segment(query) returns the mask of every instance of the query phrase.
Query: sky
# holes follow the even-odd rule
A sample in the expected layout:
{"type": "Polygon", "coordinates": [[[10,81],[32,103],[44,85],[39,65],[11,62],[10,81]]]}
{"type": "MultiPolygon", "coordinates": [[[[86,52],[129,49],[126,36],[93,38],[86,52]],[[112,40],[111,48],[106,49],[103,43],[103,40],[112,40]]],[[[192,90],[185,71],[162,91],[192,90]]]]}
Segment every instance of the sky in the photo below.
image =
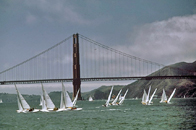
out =
{"type": "MultiPolygon", "coordinates": [[[[194,62],[196,59],[196,9],[196,0],[159,0],[125,0],[121,1],[117,0],[82,0],[32,0],[0,0],[0,72],[26,60],[27,59],[43,51],[75,33],[81,34],[100,43],[129,54],[135,56],[162,64],[167,65],[179,62],[194,62]]],[[[113,82],[104,82],[98,83],[92,82],[86,83],[82,83],[82,91],[88,91],[99,86],[102,84],[108,85],[117,84],[128,84],[128,81],[115,83],[113,82]]],[[[39,88],[40,84],[27,86],[26,89],[24,85],[18,85],[19,89],[24,90],[23,93],[37,93],[42,89],[35,91],[31,91],[35,86],[39,88]]],[[[6,92],[15,93],[14,86],[10,85],[0,86],[0,92],[6,92]]],[[[46,84],[48,91],[54,91],[61,90],[60,84],[46,84]]],[[[72,86],[68,84],[68,91],[72,91],[72,86]]]]}

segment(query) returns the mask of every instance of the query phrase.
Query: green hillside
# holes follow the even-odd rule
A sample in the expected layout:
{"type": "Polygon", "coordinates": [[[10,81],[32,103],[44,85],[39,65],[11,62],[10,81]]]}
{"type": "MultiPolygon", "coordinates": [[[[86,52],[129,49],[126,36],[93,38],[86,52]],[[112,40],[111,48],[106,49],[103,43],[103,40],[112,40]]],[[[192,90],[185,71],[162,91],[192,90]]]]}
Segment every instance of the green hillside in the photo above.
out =
{"type": "MultiPolygon", "coordinates": [[[[123,95],[127,88],[128,89],[129,89],[127,96],[127,98],[134,98],[136,97],[141,98],[143,94],[144,88],[147,92],[149,87],[150,85],[151,87],[151,94],[157,87],[157,91],[156,94],[159,98],[161,96],[163,88],[165,89],[167,95],[169,96],[172,92],[175,87],[177,89],[175,94],[174,97],[178,97],[178,98],[186,96],[187,97],[196,97],[196,80],[186,79],[155,79],[152,80],[141,80],[135,81],[135,82],[125,86],[115,86],[114,89],[113,93],[115,96],[122,87],[123,89],[122,93],[123,95]]],[[[191,63],[181,62],[179,63],[173,64],[169,66],[167,66],[147,76],[153,76],[161,74],[161,76],[172,75],[176,75],[182,72],[178,71],[180,70],[189,70],[187,71],[183,71],[183,73],[187,73],[188,71],[192,72],[196,72],[196,62],[191,63]]],[[[94,99],[106,99],[109,93],[111,86],[102,86],[99,88],[84,94],[83,96],[86,98],[91,95],[92,97],[93,95],[94,99]]]]}

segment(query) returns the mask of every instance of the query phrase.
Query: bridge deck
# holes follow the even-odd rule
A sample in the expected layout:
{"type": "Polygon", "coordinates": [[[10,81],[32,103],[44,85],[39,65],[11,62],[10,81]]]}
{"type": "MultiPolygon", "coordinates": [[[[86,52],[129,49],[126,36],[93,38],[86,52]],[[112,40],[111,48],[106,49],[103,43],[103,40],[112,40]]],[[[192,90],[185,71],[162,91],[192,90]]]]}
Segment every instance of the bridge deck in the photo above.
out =
{"type": "MultiPolygon", "coordinates": [[[[85,78],[81,78],[82,83],[83,82],[94,81],[114,81],[131,80],[148,80],[165,79],[196,79],[196,76],[191,75],[188,75],[184,76],[153,76],[137,77],[101,77],[85,78]]],[[[53,83],[57,82],[55,83],[62,82],[71,82],[74,80],[72,79],[42,79],[40,80],[25,80],[9,81],[0,81],[0,85],[17,84],[27,84],[44,83],[53,83]]]]}

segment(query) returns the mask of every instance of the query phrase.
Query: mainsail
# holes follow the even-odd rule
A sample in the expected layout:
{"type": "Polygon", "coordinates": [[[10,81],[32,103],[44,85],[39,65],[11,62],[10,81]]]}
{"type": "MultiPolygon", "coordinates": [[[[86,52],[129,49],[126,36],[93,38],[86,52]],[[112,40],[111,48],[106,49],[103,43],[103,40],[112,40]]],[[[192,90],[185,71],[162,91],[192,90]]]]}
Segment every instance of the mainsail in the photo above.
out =
{"type": "Polygon", "coordinates": [[[109,106],[109,102],[112,94],[113,89],[113,85],[112,87],[107,100],[105,104],[105,107],[108,107],[109,106]]]}
{"type": "Polygon", "coordinates": [[[170,103],[170,101],[174,94],[176,90],[176,88],[175,88],[169,98],[167,102],[168,103],[170,103]]]}
{"type": "Polygon", "coordinates": [[[90,95],[89,100],[89,101],[93,101],[93,99],[90,95]]]}
{"type": "Polygon", "coordinates": [[[147,106],[148,102],[149,104],[149,99],[150,95],[151,85],[149,88],[147,97],[145,102],[147,106]]]}
{"type": "Polygon", "coordinates": [[[163,88],[163,93],[162,94],[160,103],[165,102],[167,102],[167,97],[164,89],[163,88]]]}
{"type": "Polygon", "coordinates": [[[157,90],[157,88],[156,88],[151,96],[150,100],[149,101],[148,105],[149,105],[153,102],[151,102],[157,90]]]}
{"type": "Polygon", "coordinates": [[[42,94],[40,98],[40,102],[39,106],[42,106],[43,95],[42,94]]]}
{"type": "Polygon", "coordinates": [[[42,99],[42,109],[39,111],[45,112],[49,112],[47,109],[46,103],[44,99],[42,99]]]}
{"type": "Polygon", "coordinates": [[[71,100],[71,99],[68,94],[66,90],[65,92],[65,107],[70,108],[74,107],[73,106],[73,104],[71,100]]]}
{"type": "Polygon", "coordinates": [[[17,99],[19,111],[18,109],[17,112],[24,112],[30,110],[30,106],[29,105],[26,101],[18,90],[16,86],[15,84],[15,86],[17,94],[17,99]]]}
{"type": "Polygon", "coordinates": [[[30,106],[29,105],[20,93],[17,88],[16,85],[15,86],[17,93],[18,100],[20,104],[23,109],[30,109],[30,106]]]}
{"type": "Polygon", "coordinates": [[[144,92],[142,98],[142,104],[144,104],[146,100],[147,96],[147,94],[144,88],[144,92]]]}
{"type": "Polygon", "coordinates": [[[59,109],[65,109],[65,103],[64,96],[65,98],[64,94],[65,95],[63,91],[62,90],[61,94],[60,107],[59,109]]]}
{"type": "Polygon", "coordinates": [[[78,98],[79,91],[78,89],[76,96],[73,101],[73,106],[75,106],[78,98]]]}
{"type": "Polygon", "coordinates": [[[51,99],[46,91],[43,86],[43,84],[42,84],[43,98],[44,99],[46,103],[46,107],[49,109],[54,109],[55,107],[55,106],[51,99]]]}

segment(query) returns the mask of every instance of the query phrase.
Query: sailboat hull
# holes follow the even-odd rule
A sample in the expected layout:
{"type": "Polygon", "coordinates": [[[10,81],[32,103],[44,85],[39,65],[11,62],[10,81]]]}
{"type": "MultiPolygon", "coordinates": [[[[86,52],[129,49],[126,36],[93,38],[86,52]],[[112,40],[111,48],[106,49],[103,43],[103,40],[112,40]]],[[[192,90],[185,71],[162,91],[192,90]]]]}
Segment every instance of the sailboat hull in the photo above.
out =
{"type": "Polygon", "coordinates": [[[27,113],[27,111],[23,110],[16,110],[18,114],[19,113],[27,113]]]}
{"type": "Polygon", "coordinates": [[[41,110],[37,109],[35,109],[31,112],[39,112],[41,110]]]}
{"type": "Polygon", "coordinates": [[[58,109],[56,112],[68,111],[69,110],[65,108],[63,109],[58,109]]]}
{"type": "Polygon", "coordinates": [[[42,112],[50,112],[47,110],[39,110],[42,112]]]}

